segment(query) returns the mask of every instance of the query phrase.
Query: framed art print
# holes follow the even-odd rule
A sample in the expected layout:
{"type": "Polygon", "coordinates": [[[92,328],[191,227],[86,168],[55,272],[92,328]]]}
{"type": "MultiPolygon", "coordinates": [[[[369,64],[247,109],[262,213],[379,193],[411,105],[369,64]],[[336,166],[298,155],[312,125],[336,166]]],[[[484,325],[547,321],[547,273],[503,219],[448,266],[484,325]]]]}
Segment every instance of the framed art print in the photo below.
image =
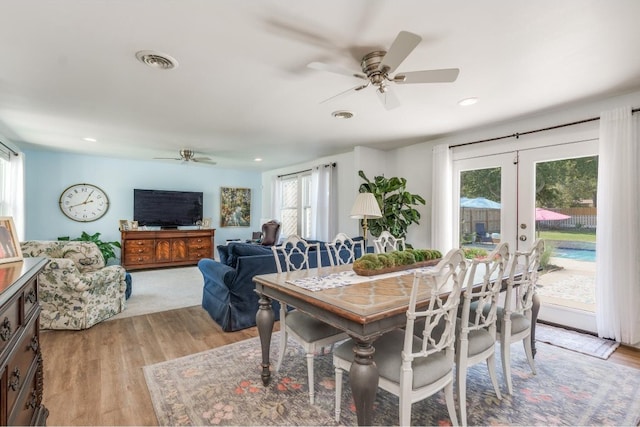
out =
{"type": "Polygon", "coordinates": [[[4,263],[18,261],[22,260],[22,255],[17,234],[12,217],[0,217],[0,263],[4,263]]]}
{"type": "Polygon", "coordinates": [[[251,212],[251,189],[247,188],[239,188],[221,187],[221,193],[220,216],[221,227],[249,227],[251,220],[250,216],[251,212]]]}

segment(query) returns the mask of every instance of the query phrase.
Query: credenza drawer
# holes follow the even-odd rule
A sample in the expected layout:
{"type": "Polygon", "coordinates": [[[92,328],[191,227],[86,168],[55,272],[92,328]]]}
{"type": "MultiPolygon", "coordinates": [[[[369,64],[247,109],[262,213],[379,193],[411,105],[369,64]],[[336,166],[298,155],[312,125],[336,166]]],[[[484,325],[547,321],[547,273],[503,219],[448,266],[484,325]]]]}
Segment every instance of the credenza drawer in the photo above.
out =
{"type": "MultiPolygon", "coordinates": [[[[34,365],[30,369],[28,378],[25,378],[25,381],[14,407],[10,407],[10,412],[8,415],[8,425],[24,426],[32,424],[34,414],[39,405],[38,388],[36,363],[34,360],[34,365]]],[[[28,374],[25,371],[25,376],[28,374]]]]}
{"type": "Polygon", "coordinates": [[[148,255],[142,254],[126,254],[124,258],[125,260],[126,265],[139,264],[145,264],[149,263],[154,262],[155,258],[153,254],[148,255]]]}
{"type": "Polygon", "coordinates": [[[36,327],[36,318],[33,318],[21,339],[7,364],[7,407],[11,408],[14,404],[28,380],[27,376],[31,367],[35,362],[36,357],[39,345],[36,327]]]}
{"type": "Polygon", "coordinates": [[[16,298],[0,310],[0,353],[1,355],[9,343],[10,343],[20,327],[20,309],[21,299],[16,298]]]}
{"type": "Polygon", "coordinates": [[[155,245],[155,240],[153,239],[141,239],[137,240],[127,240],[126,245],[127,249],[132,248],[148,247],[153,248],[155,245]]]}
{"type": "Polygon", "coordinates": [[[37,287],[37,281],[34,277],[26,286],[23,292],[24,303],[24,308],[25,318],[29,318],[33,310],[34,310],[39,306],[38,302],[37,287]]]}

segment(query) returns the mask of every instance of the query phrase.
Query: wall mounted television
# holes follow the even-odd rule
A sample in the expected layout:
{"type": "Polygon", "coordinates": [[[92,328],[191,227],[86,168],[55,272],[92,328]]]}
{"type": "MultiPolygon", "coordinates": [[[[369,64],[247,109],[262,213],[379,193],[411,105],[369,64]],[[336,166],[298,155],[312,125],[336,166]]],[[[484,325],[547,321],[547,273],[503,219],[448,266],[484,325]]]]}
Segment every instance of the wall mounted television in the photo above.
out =
{"type": "Polygon", "coordinates": [[[203,213],[203,192],[134,189],[134,221],[137,221],[139,226],[151,226],[165,228],[176,228],[180,226],[194,226],[198,221],[202,221],[203,213]]]}

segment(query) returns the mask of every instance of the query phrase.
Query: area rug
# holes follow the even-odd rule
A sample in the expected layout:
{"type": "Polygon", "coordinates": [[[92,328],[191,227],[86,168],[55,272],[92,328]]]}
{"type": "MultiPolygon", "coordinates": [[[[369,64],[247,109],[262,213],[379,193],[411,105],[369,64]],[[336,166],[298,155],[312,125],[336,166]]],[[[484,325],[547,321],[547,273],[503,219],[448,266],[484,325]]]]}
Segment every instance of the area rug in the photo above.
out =
{"type": "Polygon", "coordinates": [[[131,272],[132,280],[132,295],[127,301],[127,305],[124,311],[108,320],[114,320],[129,317],[200,305],[202,300],[203,277],[197,266],[136,271],[131,272]]]}
{"type": "MultiPolygon", "coordinates": [[[[316,405],[309,405],[306,364],[302,349],[291,341],[280,373],[273,373],[271,383],[265,388],[260,379],[260,339],[254,338],[193,355],[144,367],[144,372],[159,425],[355,425],[357,421],[348,383],[348,374],[344,377],[342,416],[338,424],[334,419],[334,374],[331,354],[318,355],[315,360],[316,390],[316,405]]],[[[508,396],[504,390],[502,400],[497,400],[484,363],[475,365],[468,371],[467,394],[468,424],[474,425],[637,425],[640,420],[640,371],[539,342],[536,358],[537,376],[531,373],[520,345],[512,345],[512,374],[514,394],[508,396]]],[[[413,405],[412,425],[450,425],[442,392],[413,405]]],[[[375,402],[373,420],[374,425],[398,425],[398,398],[380,389],[375,402]]],[[[272,344],[272,361],[276,360],[276,350],[280,334],[275,332],[272,344]]],[[[499,383],[505,388],[498,357],[499,383]]]]}
{"type": "Polygon", "coordinates": [[[544,324],[542,323],[536,323],[536,342],[541,341],[556,346],[603,359],[608,359],[611,354],[617,349],[620,344],[613,340],[604,339],[591,335],[567,329],[544,324]]]}

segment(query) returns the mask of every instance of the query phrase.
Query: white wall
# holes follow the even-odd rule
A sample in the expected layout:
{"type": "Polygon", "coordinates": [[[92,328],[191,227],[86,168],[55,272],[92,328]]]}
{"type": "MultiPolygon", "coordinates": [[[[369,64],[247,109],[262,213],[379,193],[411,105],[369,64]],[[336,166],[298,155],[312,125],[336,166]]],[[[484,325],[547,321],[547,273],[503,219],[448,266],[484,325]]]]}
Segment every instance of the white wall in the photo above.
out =
{"type": "Polygon", "coordinates": [[[211,217],[213,226],[216,230],[215,237],[216,245],[232,238],[250,239],[252,231],[259,230],[259,221],[262,215],[262,195],[259,172],[224,169],[215,166],[163,161],[140,161],[82,155],[40,150],[25,150],[26,218],[26,240],[54,240],[61,236],[78,237],[83,230],[91,234],[100,231],[102,240],[119,241],[118,220],[123,219],[133,220],[133,188],[190,191],[203,191],[204,217],[211,217]],[[83,223],[70,220],[59,210],[59,197],[63,190],[71,185],[84,182],[96,185],[106,192],[110,201],[109,209],[105,216],[94,222],[83,223]],[[220,227],[220,187],[235,187],[250,188],[252,192],[251,227],[220,227]]]}
{"type": "Polygon", "coordinates": [[[338,183],[338,230],[352,236],[360,234],[358,230],[358,221],[350,218],[349,214],[357,193],[358,179],[357,174],[357,170],[354,171],[354,152],[350,152],[332,156],[324,157],[311,162],[303,163],[269,171],[262,174],[262,202],[265,218],[274,218],[275,216],[272,210],[272,185],[273,181],[277,176],[306,170],[318,165],[336,163],[336,167],[338,183]]]}

